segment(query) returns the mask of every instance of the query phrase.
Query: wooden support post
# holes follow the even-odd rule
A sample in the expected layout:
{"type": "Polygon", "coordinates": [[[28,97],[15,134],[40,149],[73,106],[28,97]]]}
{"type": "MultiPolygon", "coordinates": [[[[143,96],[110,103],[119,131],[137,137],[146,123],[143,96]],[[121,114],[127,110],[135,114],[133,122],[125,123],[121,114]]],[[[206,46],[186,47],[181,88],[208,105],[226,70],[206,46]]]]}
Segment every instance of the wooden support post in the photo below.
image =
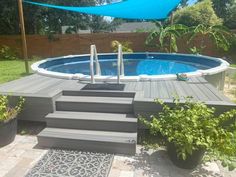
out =
{"type": "Polygon", "coordinates": [[[25,30],[24,21],[23,9],[22,0],[18,0],[19,15],[20,23],[21,36],[22,44],[23,57],[25,62],[25,68],[27,75],[29,72],[28,57],[27,45],[26,40],[25,30]]]}

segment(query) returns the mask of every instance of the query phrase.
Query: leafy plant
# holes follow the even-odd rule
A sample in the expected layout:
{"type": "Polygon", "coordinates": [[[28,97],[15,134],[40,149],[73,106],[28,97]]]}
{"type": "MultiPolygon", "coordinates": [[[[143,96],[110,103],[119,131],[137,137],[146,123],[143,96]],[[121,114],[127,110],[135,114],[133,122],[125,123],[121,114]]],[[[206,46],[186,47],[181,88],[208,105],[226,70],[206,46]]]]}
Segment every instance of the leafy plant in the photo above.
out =
{"type": "Polygon", "coordinates": [[[122,47],[122,51],[125,52],[132,53],[133,51],[130,46],[131,44],[132,43],[127,41],[125,42],[120,42],[115,40],[113,41],[112,41],[111,45],[113,49],[114,52],[118,52],[118,47],[121,43],[122,47]]]}
{"type": "Polygon", "coordinates": [[[9,47],[5,45],[4,44],[0,50],[0,60],[14,60],[18,59],[16,55],[16,52],[9,47]]]}
{"type": "Polygon", "coordinates": [[[161,24],[157,22],[156,23],[157,27],[158,25],[158,30],[152,31],[149,35],[146,40],[146,44],[158,47],[159,50],[163,52],[167,52],[169,53],[178,51],[177,40],[179,38],[186,32],[187,28],[185,25],[179,24],[170,25],[165,27],[161,24]]]}
{"type": "Polygon", "coordinates": [[[217,26],[219,25],[212,26],[201,24],[198,25],[193,27],[189,27],[188,32],[190,36],[188,42],[189,43],[190,43],[195,39],[197,38],[200,39],[199,46],[199,48],[204,48],[207,46],[207,42],[209,38],[210,38],[212,42],[216,45],[216,47],[225,50],[223,51],[228,51],[230,48],[232,42],[232,38],[234,38],[235,37],[230,30],[223,26],[217,26]]]}
{"type": "Polygon", "coordinates": [[[21,97],[20,97],[19,101],[15,107],[10,107],[9,102],[8,96],[0,95],[0,123],[8,122],[10,120],[15,118],[17,114],[21,112],[25,99],[21,97]]]}
{"type": "Polygon", "coordinates": [[[149,128],[151,134],[156,135],[160,133],[166,138],[168,142],[172,143],[176,146],[178,155],[179,158],[184,160],[195,151],[204,149],[214,155],[217,159],[222,161],[223,165],[227,165],[231,169],[236,168],[236,164],[233,158],[236,156],[236,118],[235,120],[236,113],[236,109],[224,113],[218,116],[215,116],[215,109],[207,107],[207,105],[201,102],[194,101],[191,97],[187,97],[184,102],[181,102],[179,98],[174,98],[173,103],[175,103],[171,107],[160,100],[156,100],[156,103],[162,105],[162,111],[156,115],[151,115],[151,122],[144,118],[140,118],[141,122],[149,128]]]}
{"type": "Polygon", "coordinates": [[[182,24],[190,27],[191,26],[196,26],[200,24],[208,25],[212,26],[213,25],[222,25],[222,19],[218,18],[213,8],[213,4],[211,0],[204,0],[201,2],[199,2],[194,5],[190,6],[187,6],[183,8],[181,8],[174,13],[174,23],[177,24],[182,24]]]}

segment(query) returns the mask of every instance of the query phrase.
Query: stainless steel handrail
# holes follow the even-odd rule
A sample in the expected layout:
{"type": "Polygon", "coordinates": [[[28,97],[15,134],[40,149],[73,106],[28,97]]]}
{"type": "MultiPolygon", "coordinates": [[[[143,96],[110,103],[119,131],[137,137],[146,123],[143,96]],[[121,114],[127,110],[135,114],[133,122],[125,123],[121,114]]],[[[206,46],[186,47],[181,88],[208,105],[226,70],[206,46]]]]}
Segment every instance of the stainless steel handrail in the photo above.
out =
{"type": "Polygon", "coordinates": [[[121,82],[120,80],[121,76],[124,76],[124,63],[123,58],[122,45],[119,45],[118,48],[118,52],[117,67],[117,83],[120,84],[121,82]]]}
{"type": "Polygon", "coordinates": [[[99,76],[101,75],[101,71],[100,64],[98,59],[97,50],[95,45],[91,45],[90,48],[90,68],[91,82],[92,84],[95,83],[94,70],[94,59],[95,61],[96,75],[99,76]]]}
{"type": "Polygon", "coordinates": [[[95,83],[94,74],[94,45],[91,45],[90,48],[90,72],[91,80],[91,84],[94,84],[95,83]]]}
{"type": "Polygon", "coordinates": [[[100,64],[98,58],[97,50],[95,44],[94,46],[94,54],[96,66],[96,75],[101,75],[101,71],[100,64]]]}

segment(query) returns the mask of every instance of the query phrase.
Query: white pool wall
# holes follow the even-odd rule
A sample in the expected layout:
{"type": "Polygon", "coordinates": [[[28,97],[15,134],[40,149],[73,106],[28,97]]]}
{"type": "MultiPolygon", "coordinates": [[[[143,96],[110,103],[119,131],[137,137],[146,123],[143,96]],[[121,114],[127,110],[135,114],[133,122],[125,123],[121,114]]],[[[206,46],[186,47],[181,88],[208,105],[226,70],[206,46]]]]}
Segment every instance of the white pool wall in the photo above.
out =
{"type": "MultiPolygon", "coordinates": [[[[194,72],[190,72],[186,73],[188,78],[195,77],[205,77],[208,81],[221,90],[224,84],[224,80],[225,72],[228,68],[229,67],[229,63],[224,60],[220,58],[215,58],[201,55],[197,55],[197,56],[207,58],[205,59],[218,61],[221,63],[219,66],[205,70],[198,70],[194,72]]],[[[54,77],[64,79],[70,79],[84,81],[88,81],[92,80],[90,75],[85,75],[81,73],[73,74],[62,73],[50,71],[47,70],[39,67],[42,64],[49,61],[64,59],[69,58],[73,58],[86,56],[90,56],[89,54],[85,54],[83,55],[70,55],[61,57],[51,58],[50,58],[34,63],[31,67],[33,71],[41,75],[52,77],[54,77]]],[[[162,80],[176,80],[177,76],[174,74],[168,74],[164,75],[150,75],[128,76],[121,76],[121,81],[123,82],[128,81],[132,81],[136,82],[141,81],[162,80]]],[[[101,76],[95,75],[95,81],[98,82],[116,82],[117,80],[117,76],[101,76]]],[[[192,56],[196,57],[196,55],[184,54],[177,54],[173,53],[173,55],[184,56],[192,56]]],[[[115,53],[101,53],[103,54],[98,54],[101,55],[118,55],[115,53]]],[[[164,54],[162,53],[154,53],[148,52],[150,53],[133,53],[136,54],[164,54]]]]}

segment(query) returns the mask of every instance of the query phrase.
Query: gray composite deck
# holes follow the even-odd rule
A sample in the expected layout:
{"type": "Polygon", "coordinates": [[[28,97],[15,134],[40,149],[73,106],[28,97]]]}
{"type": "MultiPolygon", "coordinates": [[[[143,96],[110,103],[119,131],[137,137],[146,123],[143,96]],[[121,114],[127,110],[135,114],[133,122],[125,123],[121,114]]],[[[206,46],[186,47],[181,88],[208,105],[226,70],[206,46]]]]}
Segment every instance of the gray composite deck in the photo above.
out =
{"type": "MultiPolygon", "coordinates": [[[[214,106],[218,108],[219,112],[230,109],[235,108],[235,104],[233,103],[226,97],[214,87],[203,78],[199,77],[200,78],[191,78],[188,82],[173,80],[147,81],[143,82],[124,82],[124,87],[123,92],[133,92],[137,93],[134,100],[134,112],[137,113],[154,112],[159,109],[157,107],[153,102],[154,98],[159,98],[171,103],[173,95],[178,95],[181,97],[191,96],[200,101],[206,102],[206,104],[214,106]]],[[[54,78],[43,76],[37,74],[33,74],[33,75],[25,77],[24,78],[0,85],[0,93],[9,94],[13,96],[22,96],[26,97],[26,107],[29,108],[24,110],[21,117],[27,120],[41,121],[45,121],[44,118],[48,113],[53,112],[55,106],[54,106],[53,102],[58,96],[62,90],[71,90],[77,91],[82,89],[89,84],[75,80],[67,80],[54,78]]]]}
{"type": "MultiPolygon", "coordinates": [[[[210,84],[203,78],[199,77],[200,78],[192,78],[187,82],[172,80],[151,81],[139,82],[126,82],[122,83],[125,84],[124,91],[144,91],[144,98],[152,98],[171,99],[176,93],[180,96],[192,96],[197,99],[203,101],[224,101],[229,102],[229,99],[224,96],[215,88],[210,84]]],[[[51,96],[58,91],[71,89],[75,90],[79,90],[86,86],[87,83],[79,82],[76,80],[67,80],[54,78],[43,76],[37,74],[33,74],[33,75],[25,77],[24,78],[0,85],[0,92],[3,93],[34,95],[38,95],[51,96]]]]}

